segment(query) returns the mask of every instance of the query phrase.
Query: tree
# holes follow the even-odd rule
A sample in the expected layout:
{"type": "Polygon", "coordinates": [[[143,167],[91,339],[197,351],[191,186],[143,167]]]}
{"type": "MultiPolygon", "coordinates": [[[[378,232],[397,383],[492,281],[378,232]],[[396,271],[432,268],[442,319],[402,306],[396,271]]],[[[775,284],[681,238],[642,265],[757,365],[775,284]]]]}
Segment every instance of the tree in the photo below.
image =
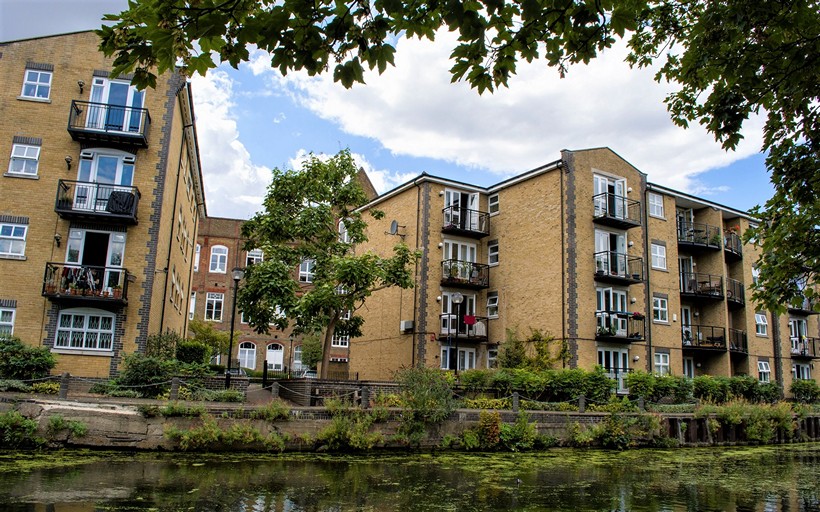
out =
{"type": "Polygon", "coordinates": [[[589,61],[620,39],[628,39],[630,65],[641,67],[660,63],[655,79],[679,85],[665,100],[673,121],[684,127],[695,121],[705,126],[728,151],[742,139],[742,127],[752,114],[766,114],[763,148],[775,189],[775,197],[753,212],[763,222],[745,237],[754,237],[763,249],[760,283],[754,297],[772,309],[782,310],[785,303],[802,301],[801,283],[810,289],[817,284],[820,261],[818,219],[820,190],[820,58],[820,11],[816,0],[785,0],[777,3],[754,0],[527,0],[507,2],[496,0],[408,2],[397,0],[318,0],[314,2],[262,0],[143,0],[129,3],[129,10],[106,18],[117,23],[99,30],[102,52],[115,57],[113,74],[135,72],[134,82],[142,87],[155,84],[154,66],[160,72],[173,69],[180,60],[184,71],[203,73],[223,61],[235,66],[248,59],[247,45],[254,44],[271,54],[271,65],[283,72],[305,69],[311,75],[333,70],[333,78],[347,87],[363,80],[364,66],[384,72],[396,52],[390,41],[398,34],[432,40],[440,27],[459,32],[459,41],[451,53],[453,80],[466,80],[481,93],[507,84],[519,60],[531,61],[542,58],[563,75],[570,64],[589,61]]]}
{"type": "MultiPolygon", "coordinates": [[[[211,355],[220,354],[226,354],[229,346],[230,336],[228,332],[217,330],[212,323],[206,322],[199,320],[191,320],[188,325],[189,330],[193,335],[191,340],[209,347],[211,355]]],[[[234,336],[234,341],[236,341],[239,335],[238,331],[234,336]]]]}
{"type": "MultiPolygon", "coordinates": [[[[321,374],[325,377],[329,366],[332,338],[337,329],[353,338],[361,335],[362,317],[354,313],[374,291],[393,286],[408,288],[413,287],[413,276],[409,268],[418,256],[402,244],[395,245],[391,257],[383,257],[371,252],[357,254],[354,247],[368,240],[365,233],[367,226],[360,208],[369,201],[357,178],[358,170],[349,151],[345,150],[327,160],[311,155],[299,171],[274,169],[262,210],[242,226],[246,249],[263,249],[264,261],[246,267],[244,282],[238,292],[238,306],[250,319],[249,323],[258,333],[267,333],[271,324],[283,329],[294,322],[294,332],[310,334],[324,333],[321,374]],[[345,224],[346,236],[340,236],[338,218],[345,224]],[[295,279],[294,272],[301,267],[300,280],[295,279]]],[[[384,213],[369,208],[368,213],[375,218],[382,218],[384,213]]]]}
{"type": "Polygon", "coordinates": [[[308,368],[315,369],[318,363],[322,361],[323,349],[323,341],[318,335],[305,335],[302,340],[302,354],[301,361],[303,365],[308,368]]]}

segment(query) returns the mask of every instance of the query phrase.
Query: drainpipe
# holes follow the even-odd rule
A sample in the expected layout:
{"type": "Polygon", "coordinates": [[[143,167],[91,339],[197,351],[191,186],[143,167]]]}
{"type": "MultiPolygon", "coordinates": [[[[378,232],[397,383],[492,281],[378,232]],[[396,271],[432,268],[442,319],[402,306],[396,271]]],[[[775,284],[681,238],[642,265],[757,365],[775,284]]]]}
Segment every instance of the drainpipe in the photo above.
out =
{"type": "Polygon", "coordinates": [[[771,311],[772,329],[772,337],[775,373],[775,381],[780,384],[781,394],[781,399],[784,395],[785,389],[785,383],[783,371],[783,362],[782,347],[780,335],[779,315],[771,311]]]}
{"type": "MultiPolygon", "coordinates": [[[[416,231],[415,246],[417,250],[419,245],[421,212],[420,204],[421,200],[421,190],[418,182],[420,178],[416,178],[414,181],[414,185],[417,190],[417,208],[416,231]]],[[[413,286],[413,320],[414,330],[418,325],[417,321],[418,311],[418,290],[419,286],[413,286]]],[[[419,333],[415,333],[412,337],[411,360],[411,367],[416,367],[416,337],[419,333]]],[[[417,283],[419,276],[419,265],[417,261],[414,265],[415,267],[415,276],[417,283]]]]}
{"type": "MultiPolygon", "coordinates": [[[[561,210],[561,246],[563,251],[566,252],[566,220],[565,199],[564,176],[563,160],[558,165],[560,184],[561,210]]],[[[566,281],[567,277],[566,264],[566,257],[562,256],[561,261],[562,277],[561,290],[563,307],[561,308],[562,322],[562,343],[568,345],[566,326],[567,319],[566,318],[567,301],[566,294],[566,281]]],[[[562,368],[566,368],[566,359],[562,357],[562,368]]]]}
{"type": "Polygon", "coordinates": [[[651,291],[650,280],[650,262],[648,252],[650,245],[648,223],[648,217],[645,213],[645,209],[648,202],[648,190],[645,177],[641,179],[644,192],[643,196],[644,200],[640,213],[644,221],[643,226],[644,239],[643,258],[645,270],[646,271],[644,288],[645,292],[645,311],[644,315],[647,344],[647,352],[645,364],[647,372],[652,370],[651,364],[653,356],[652,351],[652,322],[649,318],[651,309],[652,299],[650,296],[651,291]]]}

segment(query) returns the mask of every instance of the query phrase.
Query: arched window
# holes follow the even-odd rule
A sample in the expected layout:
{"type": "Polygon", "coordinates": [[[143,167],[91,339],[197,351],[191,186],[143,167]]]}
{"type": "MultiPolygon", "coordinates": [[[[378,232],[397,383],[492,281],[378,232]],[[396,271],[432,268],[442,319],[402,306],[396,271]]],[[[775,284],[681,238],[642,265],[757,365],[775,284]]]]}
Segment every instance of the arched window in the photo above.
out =
{"type": "Polygon", "coordinates": [[[220,245],[216,245],[211,248],[210,267],[209,271],[212,273],[226,273],[227,266],[228,248],[220,245]]]}
{"type": "Polygon", "coordinates": [[[238,355],[240,367],[254,370],[256,361],[256,345],[251,342],[244,342],[239,345],[239,351],[238,355]]]}
{"type": "Polygon", "coordinates": [[[276,343],[272,343],[267,346],[266,358],[268,370],[280,371],[284,370],[284,347],[280,344],[276,343]]]}

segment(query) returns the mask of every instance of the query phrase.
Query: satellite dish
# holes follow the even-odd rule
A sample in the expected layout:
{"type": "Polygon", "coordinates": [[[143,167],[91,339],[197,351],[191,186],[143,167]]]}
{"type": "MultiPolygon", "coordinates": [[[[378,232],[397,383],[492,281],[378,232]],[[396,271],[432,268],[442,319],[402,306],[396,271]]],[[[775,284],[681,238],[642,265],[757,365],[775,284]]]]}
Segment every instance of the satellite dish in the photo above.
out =
{"type": "Polygon", "coordinates": [[[398,224],[397,220],[394,220],[391,222],[389,234],[393,235],[397,234],[399,225],[398,224]]]}

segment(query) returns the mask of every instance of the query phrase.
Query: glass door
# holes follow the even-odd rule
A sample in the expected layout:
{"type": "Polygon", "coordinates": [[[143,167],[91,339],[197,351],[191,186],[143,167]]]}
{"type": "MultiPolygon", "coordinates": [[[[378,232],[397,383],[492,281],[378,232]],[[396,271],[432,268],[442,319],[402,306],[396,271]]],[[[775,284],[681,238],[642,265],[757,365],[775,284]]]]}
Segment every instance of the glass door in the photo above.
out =
{"type": "Polygon", "coordinates": [[[692,324],[692,314],[691,307],[687,305],[681,305],[681,323],[683,342],[684,345],[688,346],[692,345],[694,341],[693,337],[692,324]]]}
{"type": "Polygon", "coordinates": [[[604,368],[610,378],[617,381],[617,392],[626,392],[627,390],[625,383],[626,375],[629,369],[628,365],[629,359],[628,349],[621,349],[598,347],[598,364],[604,368]]]}
{"type": "Polygon", "coordinates": [[[684,357],[683,360],[683,375],[688,378],[695,378],[695,365],[693,357],[684,357]]]}
{"type": "Polygon", "coordinates": [[[110,131],[129,132],[141,132],[143,120],[142,110],[144,99],[144,91],[139,91],[128,82],[111,80],[99,77],[95,77],[92,84],[89,109],[86,119],[86,128],[110,131]]]}

